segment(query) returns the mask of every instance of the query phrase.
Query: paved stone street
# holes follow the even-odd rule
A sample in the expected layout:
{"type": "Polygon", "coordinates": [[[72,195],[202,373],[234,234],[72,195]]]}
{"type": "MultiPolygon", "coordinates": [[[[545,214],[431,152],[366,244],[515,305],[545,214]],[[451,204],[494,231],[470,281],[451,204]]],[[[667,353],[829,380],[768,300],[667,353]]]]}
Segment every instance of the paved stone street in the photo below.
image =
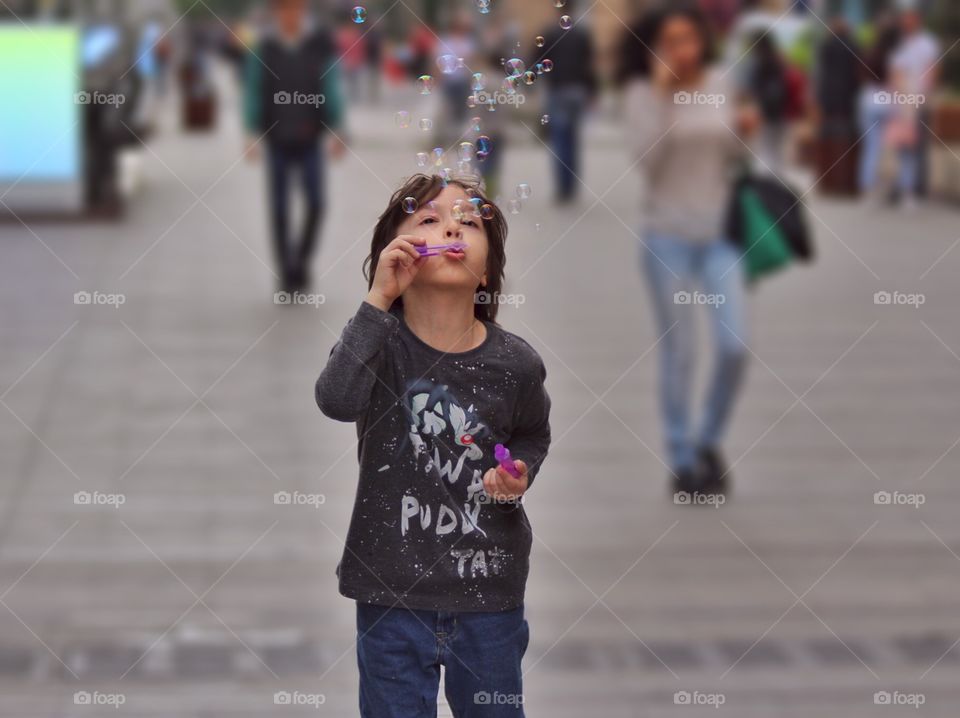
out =
{"type": "MultiPolygon", "coordinates": [[[[526,506],[536,533],[527,608],[533,636],[524,666],[530,718],[709,716],[757,717],[955,716],[960,702],[957,594],[960,590],[960,448],[960,346],[957,211],[934,206],[910,215],[809,196],[820,261],[768,281],[753,296],[750,377],[727,448],[736,479],[730,501],[720,508],[675,506],[668,495],[655,402],[656,337],[637,260],[638,184],[614,127],[595,119],[582,179],[589,187],[575,206],[556,210],[550,202],[548,154],[528,130],[517,126],[503,166],[504,194],[529,181],[534,195],[511,221],[507,291],[524,295],[525,303],[501,309],[502,324],[531,341],[547,363],[555,445],[526,506]],[[924,294],[921,307],[874,304],[877,290],[924,294]],[[922,709],[875,704],[876,692],[923,695],[922,709]],[[923,506],[877,504],[877,491],[923,495],[923,506]],[[675,704],[678,690],[721,707],[675,704]]],[[[0,636],[0,714],[23,717],[108,715],[179,716],[356,715],[353,603],[338,595],[334,577],[356,482],[355,429],[326,420],[314,405],[313,382],[341,328],[365,294],[360,269],[377,215],[401,177],[414,171],[415,129],[396,129],[389,106],[354,111],[352,153],[330,170],[330,208],[317,269],[320,308],[274,305],[261,166],[241,161],[242,134],[232,113],[213,135],[182,135],[170,117],[142,155],[144,184],[121,223],[4,223],[0,316],[0,636]],[[124,694],[120,711],[73,704],[75,691],[124,694]],[[277,691],[324,694],[321,708],[274,705],[277,691]],[[320,507],[275,505],[275,491],[323,493],[320,507]],[[79,291],[124,294],[121,308],[73,304],[79,291]],[[123,494],[120,507],[74,504],[79,491],[123,494]]]]}

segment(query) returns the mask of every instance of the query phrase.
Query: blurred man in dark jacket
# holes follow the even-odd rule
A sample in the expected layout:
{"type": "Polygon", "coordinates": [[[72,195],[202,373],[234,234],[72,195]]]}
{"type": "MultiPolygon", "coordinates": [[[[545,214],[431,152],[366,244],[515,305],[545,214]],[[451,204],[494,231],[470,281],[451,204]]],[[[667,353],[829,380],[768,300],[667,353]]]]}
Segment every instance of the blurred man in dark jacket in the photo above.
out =
{"type": "MultiPolygon", "coordinates": [[[[309,268],[324,210],[325,135],[328,130],[338,135],[342,130],[344,110],[333,40],[328,33],[315,26],[307,12],[306,0],[272,0],[273,23],[247,61],[246,72],[245,117],[247,130],[252,135],[248,150],[252,155],[257,142],[262,138],[267,147],[268,170],[274,254],[280,273],[281,290],[287,292],[304,291],[310,284],[309,268]],[[306,215],[296,243],[291,242],[290,201],[291,181],[296,170],[304,190],[306,215]]],[[[335,136],[330,150],[339,157],[345,148],[335,136]]]]}
{"type": "MultiPolygon", "coordinates": [[[[588,29],[578,20],[568,31],[557,25],[544,32],[544,45],[537,55],[537,62],[552,61],[554,69],[538,78],[547,83],[547,127],[550,146],[554,155],[555,177],[555,200],[562,205],[574,201],[579,187],[580,161],[580,130],[586,106],[594,99],[597,89],[593,42],[588,29]]],[[[573,0],[564,6],[564,11],[573,15],[573,0]]]]}

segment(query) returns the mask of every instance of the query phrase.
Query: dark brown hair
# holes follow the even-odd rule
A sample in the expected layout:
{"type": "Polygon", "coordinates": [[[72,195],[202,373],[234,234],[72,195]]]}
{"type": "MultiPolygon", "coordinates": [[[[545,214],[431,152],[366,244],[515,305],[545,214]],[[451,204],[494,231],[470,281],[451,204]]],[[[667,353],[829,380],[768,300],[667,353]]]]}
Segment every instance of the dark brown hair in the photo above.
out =
{"type": "MultiPolygon", "coordinates": [[[[478,285],[477,291],[490,301],[474,301],[474,315],[478,319],[495,323],[499,304],[498,300],[503,282],[505,262],[505,245],[507,233],[506,219],[498,207],[484,195],[479,185],[463,179],[445,179],[438,175],[417,174],[408,179],[391,197],[387,207],[378,219],[372,238],[370,253],[364,262],[364,275],[368,281],[368,289],[372,287],[381,252],[396,237],[398,228],[408,215],[403,208],[404,198],[411,197],[415,199],[419,208],[437,197],[444,188],[450,185],[461,187],[470,197],[479,199],[480,205],[490,205],[492,212],[491,218],[482,220],[488,246],[486,271],[487,283],[485,287],[478,285]]],[[[402,307],[402,298],[397,298],[393,306],[402,307]]]]}

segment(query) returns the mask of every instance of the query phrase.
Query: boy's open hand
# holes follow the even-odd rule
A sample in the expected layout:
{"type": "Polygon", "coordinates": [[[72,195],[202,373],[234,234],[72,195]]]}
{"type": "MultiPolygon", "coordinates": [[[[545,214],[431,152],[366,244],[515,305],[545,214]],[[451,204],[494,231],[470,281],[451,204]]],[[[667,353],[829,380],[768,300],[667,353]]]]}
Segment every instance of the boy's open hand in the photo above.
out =
{"type": "Polygon", "coordinates": [[[515,478],[498,465],[488,470],[483,477],[484,490],[493,499],[506,502],[518,499],[524,494],[529,485],[528,468],[523,461],[515,460],[515,464],[520,472],[520,478],[515,478]]]}
{"type": "Polygon", "coordinates": [[[381,251],[375,271],[373,284],[367,296],[367,302],[384,311],[388,311],[396,299],[403,293],[413,280],[424,260],[418,253],[414,247],[427,244],[424,238],[411,235],[399,235],[381,251]]]}

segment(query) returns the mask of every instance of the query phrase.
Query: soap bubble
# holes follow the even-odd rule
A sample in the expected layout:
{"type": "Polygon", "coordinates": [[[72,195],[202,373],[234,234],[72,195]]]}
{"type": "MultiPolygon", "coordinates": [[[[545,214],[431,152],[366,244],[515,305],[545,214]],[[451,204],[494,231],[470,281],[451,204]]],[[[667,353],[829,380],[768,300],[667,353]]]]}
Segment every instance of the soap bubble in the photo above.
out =
{"type": "Polygon", "coordinates": [[[429,155],[424,152],[418,152],[416,156],[417,165],[422,168],[427,166],[429,159],[429,155]]]}
{"type": "Polygon", "coordinates": [[[542,61],[543,71],[548,73],[552,71],[554,64],[552,60],[548,59],[545,59],[542,61]]]}
{"type": "Polygon", "coordinates": [[[481,14],[488,14],[490,11],[490,0],[476,0],[476,4],[478,9],[481,14]]]}
{"type": "Polygon", "coordinates": [[[438,175],[442,180],[445,188],[450,179],[452,172],[451,168],[445,167],[438,171],[438,175]]]}
{"type": "Polygon", "coordinates": [[[463,200],[458,199],[454,203],[451,210],[451,215],[455,221],[462,222],[464,218],[463,200]]]}
{"type": "Polygon", "coordinates": [[[414,197],[408,196],[403,199],[401,205],[404,212],[408,214],[412,214],[417,211],[418,206],[418,202],[414,197]]]}
{"type": "Polygon", "coordinates": [[[535,226],[536,231],[540,231],[541,227],[541,225],[540,223],[536,223],[535,226]]]}
{"type": "Polygon", "coordinates": [[[437,60],[437,65],[443,74],[452,74],[457,70],[458,64],[458,59],[455,55],[449,54],[443,54],[437,60]]]}
{"type": "Polygon", "coordinates": [[[554,0],[554,4],[556,8],[561,8],[565,6],[566,4],[566,0],[554,0]]]}
{"type": "Polygon", "coordinates": [[[521,207],[521,202],[516,199],[511,199],[508,203],[508,209],[510,214],[517,215],[520,213],[521,207]]]}
{"type": "Polygon", "coordinates": [[[352,10],[351,16],[354,23],[359,24],[364,23],[367,17],[367,12],[365,8],[361,6],[355,6],[352,10]]]}
{"type": "Polygon", "coordinates": [[[517,196],[521,199],[528,199],[531,195],[531,186],[527,183],[519,183],[516,189],[517,196]]]}
{"type": "Polygon", "coordinates": [[[519,58],[511,58],[504,63],[504,70],[509,77],[517,77],[523,74],[526,68],[524,62],[519,58]]]}
{"type": "Polygon", "coordinates": [[[526,71],[523,76],[523,79],[526,85],[533,85],[536,79],[536,74],[531,71],[526,71]]]}
{"type": "Polygon", "coordinates": [[[419,126],[422,131],[428,131],[432,129],[433,125],[432,119],[428,118],[421,118],[419,122],[419,126]]]}
{"type": "Polygon", "coordinates": [[[478,197],[471,197],[470,202],[471,207],[470,207],[472,216],[477,217],[481,217],[481,209],[482,199],[478,197]]]}
{"type": "Polygon", "coordinates": [[[434,81],[431,75],[426,74],[420,76],[417,80],[421,95],[429,95],[433,89],[434,81]]]}
{"type": "Polygon", "coordinates": [[[441,147],[435,147],[432,151],[435,166],[439,167],[443,163],[444,153],[444,149],[441,147]]]}
{"type": "Polygon", "coordinates": [[[565,30],[569,30],[573,25],[572,18],[568,15],[563,15],[560,19],[560,27],[565,30]]]}
{"type": "Polygon", "coordinates": [[[494,217],[495,211],[493,206],[489,204],[483,204],[480,210],[480,215],[483,219],[488,220],[492,219],[494,217]]]}
{"type": "Polygon", "coordinates": [[[485,78],[482,72],[477,72],[472,75],[472,91],[478,92],[483,90],[485,86],[485,78]]]}
{"type": "Polygon", "coordinates": [[[516,90],[517,78],[511,76],[503,79],[500,89],[504,94],[511,95],[516,94],[516,90]]]}
{"type": "Polygon", "coordinates": [[[550,118],[549,114],[543,114],[540,119],[541,125],[546,125],[550,122],[550,118]]]}
{"type": "Polygon", "coordinates": [[[487,135],[482,135],[477,138],[476,145],[476,155],[477,159],[482,161],[489,155],[492,150],[492,141],[487,135]]]}
{"type": "Polygon", "coordinates": [[[461,161],[468,162],[472,160],[474,152],[474,145],[470,142],[460,142],[458,149],[458,156],[461,161]]]}
{"type": "Polygon", "coordinates": [[[538,47],[543,47],[545,43],[545,38],[542,36],[538,35],[535,39],[535,45],[538,47]]]}
{"type": "Polygon", "coordinates": [[[467,97],[466,102],[468,109],[474,109],[477,105],[478,100],[476,94],[472,94],[467,97]]]}
{"type": "Polygon", "coordinates": [[[471,117],[471,123],[470,130],[473,132],[481,132],[481,117],[471,117]]]}
{"type": "Polygon", "coordinates": [[[407,128],[410,123],[410,115],[408,111],[398,111],[395,116],[395,122],[398,127],[403,128],[407,128]]]}

